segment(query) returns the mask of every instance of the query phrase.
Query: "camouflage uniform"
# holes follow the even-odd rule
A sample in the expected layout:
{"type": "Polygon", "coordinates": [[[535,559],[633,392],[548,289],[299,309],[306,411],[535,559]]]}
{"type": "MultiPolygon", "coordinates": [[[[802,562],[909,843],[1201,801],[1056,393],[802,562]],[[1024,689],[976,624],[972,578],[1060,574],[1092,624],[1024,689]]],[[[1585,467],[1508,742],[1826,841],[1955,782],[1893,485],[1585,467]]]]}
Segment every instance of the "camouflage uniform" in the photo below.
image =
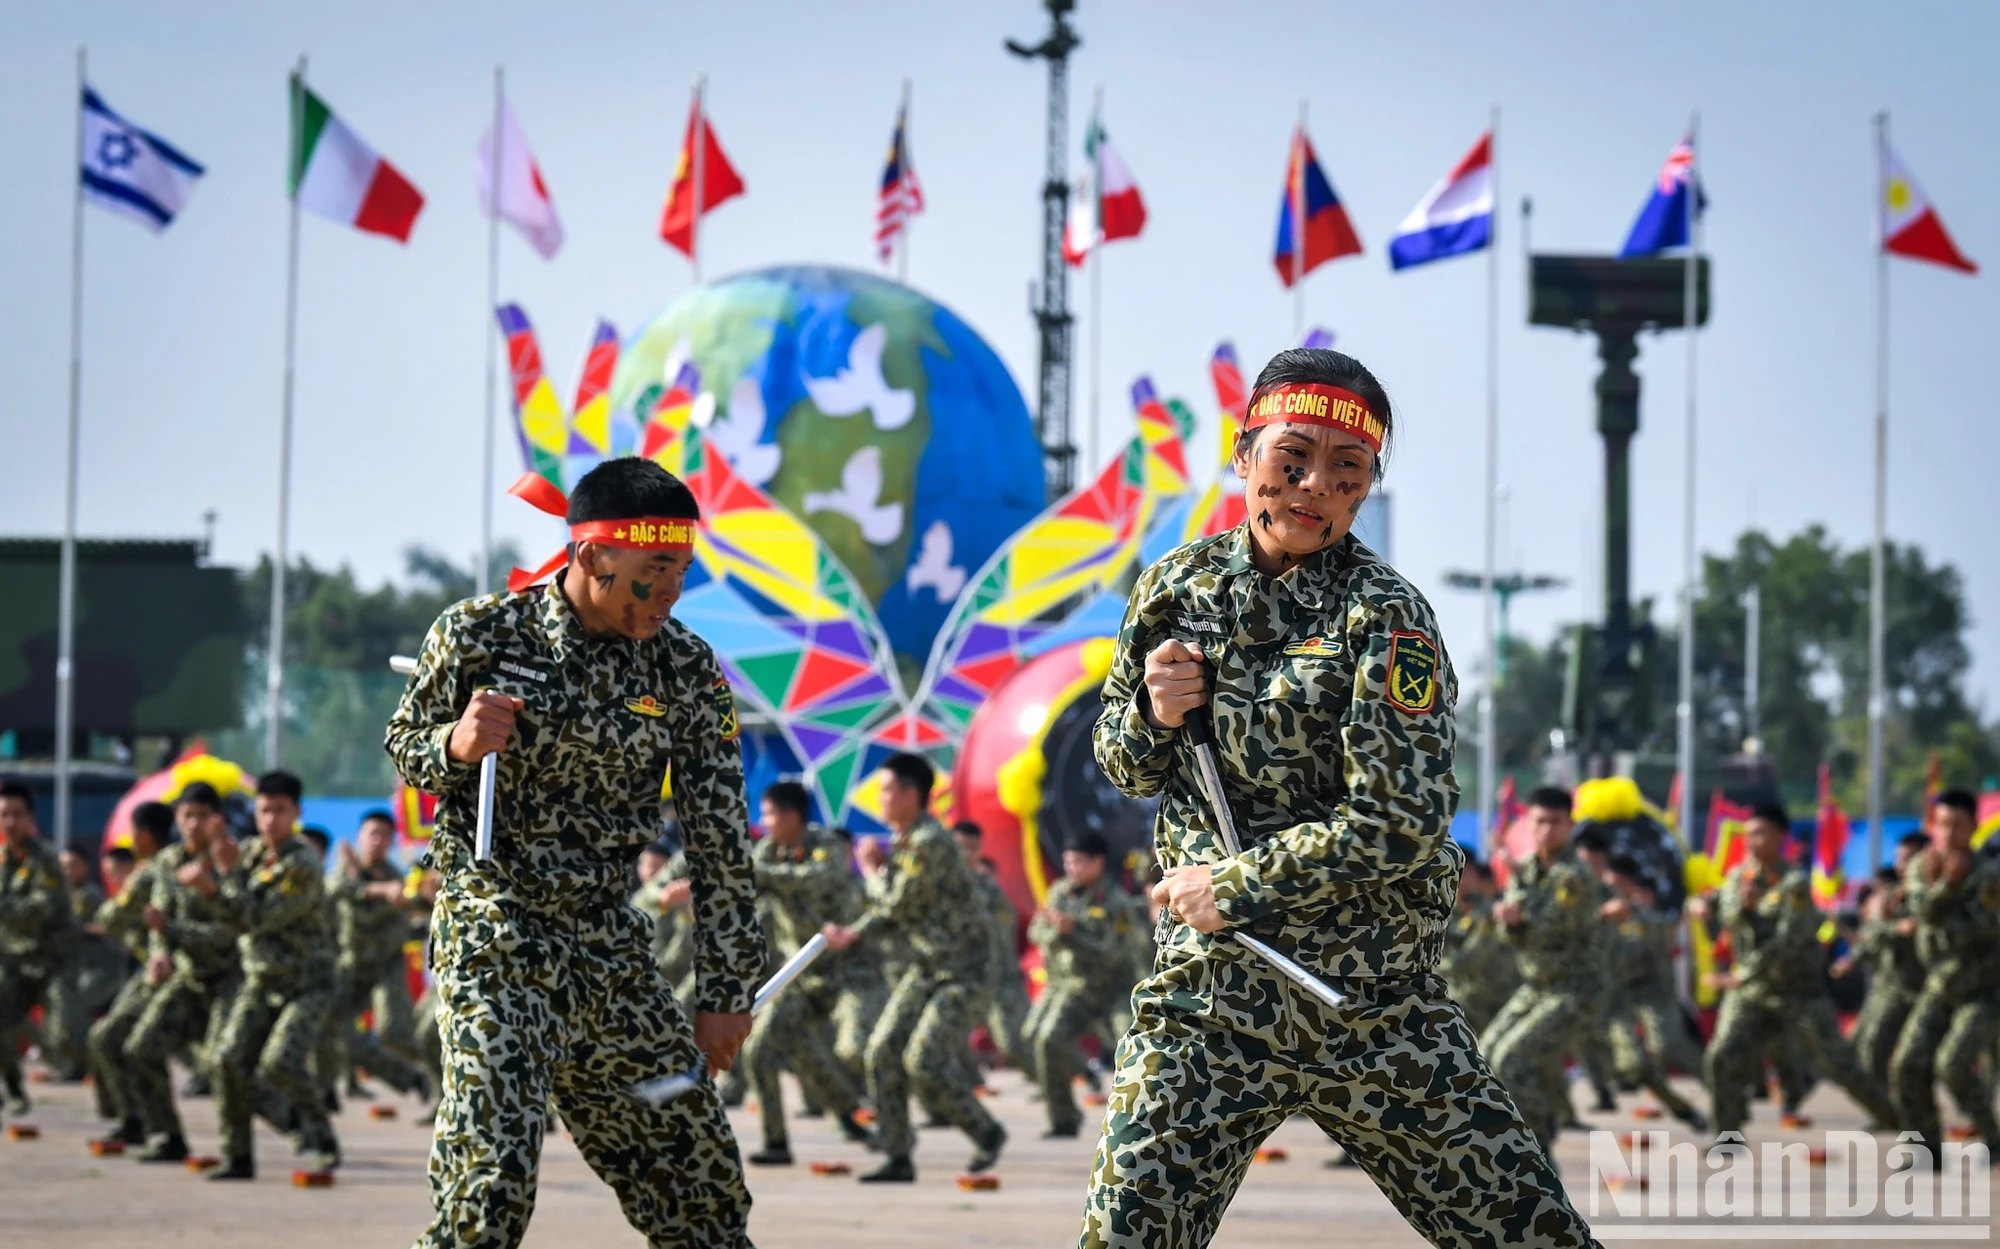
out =
{"type": "Polygon", "coordinates": [[[343,1040],[345,1064],[364,1069],[401,1093],[420,1090],[424,1078],[414,1062],[420,1054],[415,1035],[405,947],[411,934],[411,917],[402,902],[368,898],[363,891],[369,884],[401,882],[404,873],[395,863],[386,861],[377,867],[360,866],[359,875],[335,877],[329,884],[337,915],[339,960],[337,970],[338,993],[331,1014],[332,1029],[343,1040]],[[372,1010],[373,1030],[358,1028],[358,1016],[372,1010]]]}
{"type": "Polygon", "coordinates": [[[1227,926],[1246,926],[1341,988],[1349,1000],[1337,1010],[1302,992],[1222,934],[1203,935],[1160,912],[1154,973],[1137,987],[1093,1170],[1081,1246],[1174,1249],[1207,1244],[1262,1141],[1293,1113],[1304,1113],[1353,1156],[1417,1231],[1438,1245],[1485,1245],[1530,1237],[1543,1246],[1588,1244],[1588,1233],[1434,970],[1465,858],[1446,833],[1457,795],[1452,771],[1454,682],[1428,605],[1401,577],[1350,536],[1273,579],[1256,572],[1246,526],[1177,550],[1140,575],[1119,639],[1095,733],[1096,758],[1110,780],[1132,797],[1163,796],[1154,835],[1163,866],[1214,863],[1214,896],[1227,926]],[[1148,723],[1142,680],[1145,655],[1167,636],[1200,642],[1214,669],[1212,703],[1220,769],[1246,849],[1227,859],[1183,735],[1148,723]]]}
{"type": "Polygon", "coordinates": [[[915,1144],[907,1103],[913,1092],[928,1109],[952,1122],[981,1146],[997,1146],[1005,1132],[978,1101],[966,1042],[983,1005],[992,951],[990,924],[953,836],[928,815],[907,832],[894,836],[892,856],[882,872],[867,879],[868,906],[852,928],[866,940],[894,930],[907,940],[910,960],[896,981],[868,1040],[866,1059],[869,1087],[883,1150],[892,1158],[910,1158],[915,1144]]]}
{"type": "Polygon", "coordinates": [[[1677,1008],[1672,1015],[1661,1014],[1661,1002],[1673,1000],[1671,953],[1674,937],[1674,919],[1666,913],[1633,901],[1629,915],[1619,923],[1610,938],[1611,983],[1606,1006],[1606,1036],[1612,1063],[1619,1078],[1649,1090],[1675,1117],[1697,1125],[1706,1123],[1699,1111],[1673,1090],[1667,1079],[1663,1062],[1670,1030],[1684,1030],[1677,1008]]]}
{"type": "Polygon", "coordinates": [[[1070,932],[1063,933],[1040,911],[1030,924],[1028,936],[1041,951],[1047,981],[1028,1015],[1026,1030],[1052,1133],[1073,1134],[1080,1128],[1082,1114],[1071,1091],[1078,1068],[1078,1043],[1099,1019],[1110,1013],[1132,991],[1132,931],[1139,923],[1135,901],[1106,876],[1089,888],[1079,888],[1066,878],[1054,882],[1044,907],[1071,919],[1070,932]]]}
{"type": "Polygon", "coordinates": [[[1516,952],[1492,917],[1492,900],[1482,899],[1461,909],[1446,935],[1445,949],[1438,970],[1445,979],[1450,997],[1459,1004],[1469,1027],[1483,1032],[1521,984],[1516,952]]]}
{"type": "MultiPolygon", "coordinates": [[[[834,1025],[842,990],[871,980],[880,985],[880,973],[869,949],[857,946],[844,951],[829,950],[762,1010],[745,1051],[767,1146],[787,1141],[780,1071],[791,1070],[817,1102],[838,1116],[852,1115],[866,1094],[862,1066],[869,1020],[848,1019],[844,1030],[834,1025]]],[[[798,842],[788,847],[767,836],[756,844],[751,858],[779,960],[790,957],[827,923],[852,921],[858,913],[860,888],[844,845],[823,828],[809,825],[798,842]]]]}
{"type": "Polygon", "coordinates": [[[131,1099],[149,1134],[177,1136],[182,1132],[169,1078],[169,1057],[189,1045],[199,1044],[205,1066],[210,1066],[240,980],[240,961],[235,933],[223,920],[219,899],[212,899],[177,881],[176,872],[193,858],[181,843],[163,848],[150,863],[152,903],[166,916],[163,929],[148,936],[148,953],[169,956],[174,968],[168,979],[155,988],[122,1048],[127,1081],[120,1094],[131,1099]]]}
{"type": "Polygon", "coordinates": [[[1858,1065],[1842,1036],[1823,981],[1824,957],[1817,935],[1823,919],[1812,899],[1808,873],[1802,869],[1763,870],[1753,858],[1733,868],[1717,891],[1722,925],[1730,935],[1733,971],[1741,983],[1725,997],[1708,1050],[1707,1071],[1717,1133],[1739,1131],[1746,1117],[1745,1091],[1761,1077],[1763,1057],[1776,1045],[1790,1041],[1818,1074],[1839,1084],[1881,1124],[1893,1123],[1897,1117],[1881,1084],[1858,1065]]]}
{"type": "Polygon", "coordinates": [[[210,1064],[224,1158],[247,1159],[253,1155],[252,1118],[255,1113],[322,1154],[338,1150],[310,1064],[333,1000],[334,947],[326,927],[321,867],[316,851],[295,834],[274,847],[260,836],[246,841],[237,868],[219,877],[216,913],[236,932],[243,979],[232,997],[210,1064]]]}
{"type": "Polygon", "coordinates": [[[84,1050],[84,1023],[78,991],[78,963],[81,933],[55,847],[37,836],[27,841],[25,853],[17,857],[10,843],[0,842],[0,1037],[11,1043],[37,1003],[44,1004],[51,1065],[65,1078],[81,1072],[84,1050]]]}
{"type": "Polygon", "coordinates": [[[1911,1010],[1924,986],[1925,974],[1915,935],[1899,935],[1896,925],[1910,913],[1905,899],[1896,914],[1864,922],[1859,935],[1858,950],[1867,965],[1868,982],[1862,1009],[1849,1037],[1858,1062],[1878,1080],[1887,1081],[1891,1055],[1911,1010]]]}
{"type": "MultiPolygon", "coordinates": [[[[142,969],[126,977],[105,1014],[92,1025],[87,1035],[89,1062],[103,1117],[127,1121],[141,1119],[136,1097],[132,1096],[123,1049],[155,991],[142,969]]],[[[137,866],[118,895],[102,903],[92,918],[107,940],[116,943],[124,955],[145,962],[149,936],[142,922],[144,910],[154,899],[154,880],[159,860],[157,856],[137,866]]]]}
{"type": "Polygon", "coordinates": [[[1927,878],[1927,855],[1919,855],[1906,867],[1904,891],[1908,912],[1918,919],[1917,946],[1926,977],[1893,1052],[1890,1065],[1900,1128],[1919,1131],[1934,1151],[1942,1147],[1934,1085],[1941,1078],[1992,1154],[2000,1154],[2000,1129],[1993,1112],[1994,1080],[1982,1064],[1992,1053],[2000,1023],[2000,863],[1975,855],[1970,872],[1956,884],[1927,878]]]}
{"type": "Polygon", "coordinates": [[[990,872],[975,867],[971,875],[983,909],[992,916],[992,962],[987,984],[989,988],[989,1006],[984,1018],[988,1034],[1003,1059],[1018,1069],[1033,1072],[1034,1064],[1025,1029],[1030,1006],[1025,976],[1021,968],[1018,944],[1018,913],[1003,888],[990,872]]]}
{"type": "Polygon", "coordinates": [[[107,900],[103,890],[93,882],[88,881],[71,891],[71,902],[80,932],[77,964],[79,1008],[87,1022],[102,1013],[116,996],[131,970],[130,952],[118,941],[100,931],[88,931],[96,922],[96,916],[107,900]]]}
{"type": "Polygon", "coordinates": [[[653,879],[642,884],[632,896],[630,905],[652,920],[650,952],[685,1009],[690,1005],[694,987],[694,947],[692,914],[687,906],[669,908],[664,903],[663,896],[668,886],[689,876],[685,852],[676,852],[653,879]]]}
{"type": "Polygon", "coordinates": [[[450,607],[435,623],[387,732],[387,748],[405,781],[440,796],[431,853],[442,884],[433,912],[432,947],[445,1075],[429,1170],[434,1218],[420,1245],[517,1245],[532,1213],[540,1150],[552,1098],[584,1158],[614,1190],[630,1223],[658,1245],[744,1246],[749,1200],[736,1145],[687,1017],[649,952],[647,920],[626,904],[634,859],[661,834],[661,785],[669,764],[693,882],[698,1011],[747,1013],[766,944],[756,918],[734,702],[708,645],[675,620],[651,640],[588,639],[560,588],[566,572],[545,588],[478,598],[450,607]],[[476,689],[497,688],[525,699],[512,742],[500,759],[494,857],[483,864],[473,859],[478,767],[449,759],[447,740],[476,689]],[[698,1088],[659,1107],[632,1096],[634,1083],[686,1072],[698,1077],[698,1088]]]}

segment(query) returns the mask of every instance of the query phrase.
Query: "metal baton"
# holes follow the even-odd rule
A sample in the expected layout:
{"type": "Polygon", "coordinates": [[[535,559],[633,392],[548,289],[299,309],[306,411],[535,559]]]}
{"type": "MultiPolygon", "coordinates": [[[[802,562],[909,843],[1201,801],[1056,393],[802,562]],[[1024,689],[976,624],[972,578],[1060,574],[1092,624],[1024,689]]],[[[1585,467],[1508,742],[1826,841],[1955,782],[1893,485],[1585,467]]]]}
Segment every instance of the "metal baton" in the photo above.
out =
{"type": "MultiPolygon", "coordinates": [[[[478,794],[475,839],[475,860],[479,862],[490,861],[492,855],[494,816],[497,793],[497,753],[489,752],[481,758],[478,794]]],[[[389,667],[396,673],[407,676],[415,672],[418,661],[412,656],[394,655],[389,659],[389,667]]]]}
{"type": "MultiPolygon", "coordinates": [[[[804,944],[756,991],[751,1008],[754,1015],[830,948],[823,933],[817,933],[804,944]]],[[[677,1073],[653,1078],[634,1085],[632,1091],[634,1095],[655,1105],[664,1105],[696,1087],[700,1081],[697,1073],[677,1073]]]]}
{"type": "MultiPolygon", "coordinates": [[[[1188,711],[1183,723],[1195,751],[1198,775],[1202,789],[1209,802],[1221,838],[1227,853],[1233,857],[1241,853],[1241,845],[1226,798],[1215,753],[1212,723],[1206,706],[1188,711]]],[[[1293,959],[1256,937],[1240,930],[1226,930],[1221,935],[1227,936],[1257,955],[1300,988],[1332,1007],[1342,1007],[1346,1002],[1345,996],[1293,959]]]]}

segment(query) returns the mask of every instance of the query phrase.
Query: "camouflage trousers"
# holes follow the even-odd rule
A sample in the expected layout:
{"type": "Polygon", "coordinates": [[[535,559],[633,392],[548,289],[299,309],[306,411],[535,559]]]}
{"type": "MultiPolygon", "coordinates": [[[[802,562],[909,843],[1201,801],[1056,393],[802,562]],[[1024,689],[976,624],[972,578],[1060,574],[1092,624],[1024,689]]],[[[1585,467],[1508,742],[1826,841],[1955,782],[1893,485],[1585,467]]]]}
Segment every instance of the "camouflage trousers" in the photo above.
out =
{"type": "Polygon", "coordinates": [[[1318,1048],[1296,1052],[1227,1028],[1158,994],[1150,980],[1134,994],[1134,1023],[1118,1047],[1117,1068],[1083,1219],[1080,1249],[1196,1249],[1209,1243],[1260,1145],[1287,1117],[1303,1113],[1359,1163],[1417,1233],[1438,1246],[1583,1246],[1595,1243],[1505,1090],[1481,1058],[1473,1035],[1438,977],[1425,976],[1397,983],[1376,982],[1330,1015],[1334,1022],[1318,1048]]]}
{"type": "Polygon", "coordinates": [[[443,1089],[443,1058],[438,1013],[437,989],[432,984],[416,1002],[414,1013],[414,1035],[420,1062],[429,1077],[434,1092],[443,1089]]]}
{"type": "Polygon", "coordinates": [[[402,1094],[415,1091],[420,1085],[419,1048],[415,1034],[414,1013],[404,956],[401,952],[373,967],[343,968],[330,1018],[344,1046],[344,1061],[348,1066],[361,1068],[402,1094]],[[372,1013],[372,1027],[365,1029],[357,1025],[363,1012],[372,1013]]]}
{"type": "Polygon", "coordinates": [[[1524,983],[1488,1027],[1479,1045],[1494,1074],[1509,1092],[1523,1120],[1551,1158],[1569,1100],[1563,1058],[1577,1049],[1583,1027],[1592,1014],[1582,993],[1524,983]]]}
{"type": "Polygon", "coordinates": [[[1031,1074],[1035,1069],[1027,1028],[1027,1021],[1032,1009],[1024,979],[1018,974],[1004,975],[992,988],[985,1023],[990,1038],[1006,1063],[1031,1074]]]}
{"type": "Polygon", "coordinates": [[[1917,997],[1889,1060],[1899,1117],[1894,1126],[1919,1132],[1935,1152],[1943,1147],[1934,1085],[1941,1080],[1994,1156],[2000,1154],[2000,1130],[1993,1111],[1994,1086],[1991,1074],[1981,1066],[1991,1056],[2000,1026],[2000,1004],[1989,995],[1963,995],[1946,986],[1928,984],[1917,997]]]}
{"type": "Polygon", "coordinates": [[[868,1020],[852,1009],[844,1026],[841,1020],[842,986],[824,977],[803,977],[786,988],[759,1013],[740,1061],[747,1065],[758,1102],[764,1144],[768,1147],[788,1142],[781,1072],[789,1069],[798,1076],[803,1091],[824,1108],[841,1117],[858,1110],[866,1091],[860,1068],[868,1020]]]}
{"type": "Polygon", "coordinates": [[[44,1006],[44,1059],[64,1080],[82,1075],[85,1069],[88,1018],[84,1011],[76,957],[66,957],[36,971],[0,966],[0,1036],[15,1036],[26,1023],[35,1004],[44,1006]]]}
{"type": "Polygon", "coordinates": [[[1646,1089],[1674,1116],[1684,1121],[1694,1121],[1700,1118],[1698,1110],[1670,1086],[1661,1057],[1665,1044],[1666,1028],[1679,1026],[1679,1019],[1663,1021],[1654,1006],[1642,999],[1621,997],[1610,1004],[1604,1030],[1612,1066],[1618,1078],[1646,1089]]]}
{"type": "Polygon", "coordinates": [[[103,1117],[117,1120],[142,1119],[124,1051],[125,1046],[159,987],[149,982],[143,972],[128,978],[104,1015],[92,1025],[87,1035],[89,1065],[103,1117]]]}
{"type": "Polygon", "coordinates": [[[1083,1117],[1073,1094],[1073,1081],[1081,1069],[1078,1045],[1084,1036],[1094,1030],[1111,1008],[1113,994],[1080,983],[1051,981],[1031,1007],[1024,1025],[1034,1073],[1044,1098],[1050,1130],[1071,1133],[1079,1128],[1083,1117]]]}
{"type": "Polygon", "coordinates": [[[967,1040],[986,995],[976,985],[941,977],[921,965],[911,965],[897,981],[869,1038],[866,1061],[870,1094],[884,1151],[889,1157],[910,1157],[916,1143],[907,1105],[913,1093],[926,1107],[981,1143],[993,1137],[998,1124],[979,1102],[967,1040]]]}
{"type": "Polygon", "coordinates": [[[1916,996],[1899,984],[1877,982],[1870,985],[1861,1010],[1849,1038],[1857,1060],[1874,1078],[1887,1084],[1890,1078],[1890,1061],[1904,1026],[1916,1001],[1916,996]]]}
{"type": "Polygon", "coordinates": [[[747,1245],[749,1199],[737,1146],[688,1022],[648,949],[649,921],[621,903],[560,914],[446,893],[439,898],[433,920],[433,954],[444,1077],[428,1171],[434,1217],[418,1246],[493,1249],[520,1244],[533,1211],[542,1143],[552,1101],[587,1163],[613,1189],[628,1221],[655,1246],[731,1249],[747,1245]],[[632,1096],[633,1085],[655,1077],[693,1073],[700,1083],[677,1099],[657,1106],[632,1096]]]}
{"type": "Polygon", "coordinates": [[[155,988],[122,1047],[123,1067],[120,1094],[131,1102],[149,1135],[178,1135],[183,1131],[171,1088],[169,1058],[190,1045],[201,1043],[203,1055],[215,1054],[237,985],[233,977],[218,985],[205,985],[177,974],[155,988]]]}
{"type": "Polygon", "coordinates": [[[210,1051],[210,1080],[214,1088],[222,1154],[227,1160],[253,1156],[252,1117],[262,1117],[281,1132],[298,1135],[310,1148],[329,1149],[335,1140],[310,1063],[334,996],[330,985],[276,986],[245,981],[230,1000],[216,1044],[210,1051]]]}
{"type": "Polygon", "coordinates": [[[1763,1059],[1777,1047],[1789,1043],[1814,1071],[1841,1086],[1880,1124],[1892,1124],[1898,1118],[1885,1089],[1856,1062],[1852,1051],[1842,1038],[1831,1002],[1822,993],[1778,1000],[1748,997],[1738,990],[1725,997],[1708,1051],[1707,1072],[1716,1132],[1739,1131],[1747,1116],[1746,1091],[1762,1078],[1763,1059]]]}

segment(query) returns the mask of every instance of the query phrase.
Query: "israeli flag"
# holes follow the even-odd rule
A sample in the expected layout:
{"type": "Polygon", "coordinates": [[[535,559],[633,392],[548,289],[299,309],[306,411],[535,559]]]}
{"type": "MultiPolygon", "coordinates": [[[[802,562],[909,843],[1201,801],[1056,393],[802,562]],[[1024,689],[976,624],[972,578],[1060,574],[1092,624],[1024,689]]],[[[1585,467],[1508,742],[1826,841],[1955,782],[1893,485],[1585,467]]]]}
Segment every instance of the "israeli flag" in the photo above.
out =
{"type": "Polygon", "coordinates": [[[202,167],[157,136],[128,123],[109,108],[93,89],[85,86],[82,97],[81,188],[86,201],[133,219],[157,233],[164,229],[190,198],[196,181],[205,172],[202,167]]]}

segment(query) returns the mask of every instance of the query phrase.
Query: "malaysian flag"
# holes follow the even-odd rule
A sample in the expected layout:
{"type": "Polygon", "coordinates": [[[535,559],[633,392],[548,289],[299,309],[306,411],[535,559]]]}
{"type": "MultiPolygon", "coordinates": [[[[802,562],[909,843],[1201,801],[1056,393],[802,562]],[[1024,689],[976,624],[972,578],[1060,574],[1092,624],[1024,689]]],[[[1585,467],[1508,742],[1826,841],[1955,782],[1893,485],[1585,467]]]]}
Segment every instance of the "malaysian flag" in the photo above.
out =
{"type": "Polygon", "coordinates": [[[886,265],[892,257],[896,240],[905,229],[909,219],[922,211],[924,206],[921,188],[909,157],[906,140],[907,90],[900,106],[880,185],[876,232],[875,236],[880,260],[886,265]]]}

